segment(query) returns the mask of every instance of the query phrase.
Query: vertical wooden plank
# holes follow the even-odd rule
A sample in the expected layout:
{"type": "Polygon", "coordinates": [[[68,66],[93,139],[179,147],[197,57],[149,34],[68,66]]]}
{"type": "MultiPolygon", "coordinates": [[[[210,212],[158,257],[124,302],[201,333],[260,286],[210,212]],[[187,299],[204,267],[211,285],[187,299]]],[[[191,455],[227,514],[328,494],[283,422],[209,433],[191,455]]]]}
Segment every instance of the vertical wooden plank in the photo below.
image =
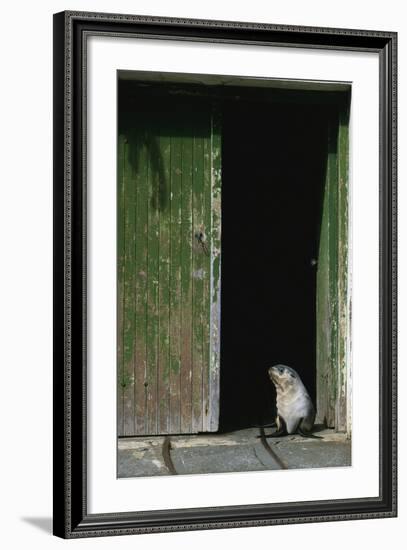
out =
{"type": "MultiPolygon", "coordinates": [[[[181,356],[180,379],[180,397],[181,433],[190,433],[192,429],[192,278],[191,274],[192,266],[192,250],[194,238],[192,208],[193,140],[188,136],[182,138],[181,199],[181,237],[180,241],[181,281],[181,301],[182,305],[181,318],[181,356]]],[[[189,124],[189,128],[193,125],[189,124]]]]}
{"type": "Polygon", "coordinates": [[[328,131],[328,147],[326,177],[323,200],[317,276],[317,418],[317,422],[321,422],[330,427],[335,427],[336,417],[337,369],[337,318],[338,290],[337,281],[338,243],[337,183],[337,119],[332,119],[328,131]]]}
{"type": "Polygon", "coordinates": [[[339,244],[338,259],[338,382],[336,420],[337,430],[342,431],[347,431],[350,436],[351,424],[349,420],[350,411],[348,411],[348,390],[347,383],[349,370],[351,366],[348,362],[348,345],[350,317],[348,298],[348,240],[349,236],[348,225],[349,221],[348,208],[349,148],[349,108],[346,104],[340,115],[338,135],[338,240],[339,244]]]}
{"type": "Polygon", "coordinates": [[[211,204],[210,208],[211,224],[210,288],[209,304],[210,318],[210,347],[209,370],[209,393],[208,414],[206,426],[208,431],[217,431],[219,426],[220,372],[220,339],[221,275],[221,154],[221,114],[215,106],[212,116],[211,141],[211,168],[210,172],[211,184],[211,204]]]}
{"type": "Polygon", "coordinates": [[[181,413],[181,334],[182,322],[181,309],[182,305],[181,294],[181,241],[182,237],[181,226],[182,174],[182,139],[179,128],[175,127],[171,139],[171,163],[170,186],[170,280],[170,432],[175,433],[181,433],[181,413]]]}
{"type": "Polygon", "coordinates": [[[348,272],[348,171],[349,167],[348,152],[348,110],[344,109],[340,114],[339,119],[335,117],[332,122],[329,133],[329,145],[326,182],[324,196],[317,279],[317,421],[322,421],[339,431],[350,431],[347,407],[348,398],[347,371],[351,366],[347,364],[349,335],[348,272]]]}
{"type": "Polygon", "coordinates": [[[145,130],[139,123],[138,132],[140,137],[137,155],[136,188],[136,218],[135,222],[136,244],[136,258],[135,275],[136,279],[135,302],[135,415],[135,434],[145,434],[147,428],[146,424],[147,402],[147,389],[145,385],[147,378],[146,334],[147,328],[147,274],[148,270],[147,263],[148,211],[149,191],[148,182],[148,152],[145,143],[145,130]]]}
{"type": "Polygon", "coordinates": [[[134,399],[134,339],[135,317],[134,307],[135,285],[134,275],[135,271],[135,179],[133,165],[130,160],[130,150],[137,149],[138,145],[134,135],[129,134],[127,142],[124,149],[124,188],[125,192],[124,209],[124,312],[123,339],[123,376],[122,380],[124,409],[124,424],[123,429],[124,435],[134,435],[134,420],[135,416],[134,399]]]}
{"type": "Polygon", "coordinates": [[[146,329],[147,377],[146,383],[147,399],[147,434],[158,434],[158,417],[157,413],[158,403],[158,344],[159,322],[158,294],[159,278],[159,267],[158,263],[159,255],[159,175],[152,152],[157,146],[155,139],[155,127],[151,121],[146,137],[146,141],[149,152],[148,179],[148,189],[149,195],[148,199],[147,258],[147,325],[146,329]]]}
{"type": "Polygon", "coordinates": [[[336,410],[338,374],[338,158],[337,151],[338,121],[336,117],[331,128],[330,142],[330,149],[328,157],[329,169],[329,200],[328,198],[329,218],[329,296],[330,338],[330,350],[328,372],[328,425],[331,427],[336,427],[336,410]]]}
{"type": "Polygon", "coordinates": [[[192,431],[197,432],[203,430],[202,400],[203,354],[203,317],[204,313],[203,290],[203,280],[205,276],[204,269],[204,249],[200,240],[200,235],[205,235],[205,231],[203,215],[203,210],[204,204],[203,199],[204,189],[203,185],[204,181],[203,174],[203,137],[199,133],[194,135],[193,148],[193,223],[194,239],[192,269],[193,334],[192,358],[193,362],[192,383],[192,431]]]}
{"type": "Polygon", "coordinates": [[[330,173],[329,173],[330,165],[327,158],[326,174],[323,195],[322,213],[318,255],[316,319],[317,325],[316,329],[317,337],[316,362],[317,360],[317,397],[316,401],[317,415],[316,422],[328,425],[328,387],[327,383],[329,359],[330,341],[329,295],[329,210],[328,206],[330,173]]]}
{"type": "Polygon", "coordinates": [[[125,135],[121,134],[118,140],[118,171],[117,200],[117,279],[118,281],[117,294],[117,363],[118,367],[117,372],[117,429],[119,437],[124,435],[124,404],[123,393],[124,371],[123,348],[124,302],[124,258],[125,254],[124,247],[124,199],[125,197],[124,184],[125,135]]]}
{"type": "Polygon", "coordinates": [[[204,238],[202,259],[203,267],[203,275],[202,334],[202,390],[201,403],[203,420],[202,421],[202,430],[207,432],[208,428],[209,400],[210,374],[210,340],[211,302],[210,298],[211,284],[211,266],[212,244],[212,218],[211,214],[212,202],[211,168],[212,148],[211,131],[212,133],[211,115],[209,110],[202,123],[203,141],[203,218],[204,238]]]}
{"type": "Polygon", "coordinates": [[[158,433],[169,433],[169,386],[170,382],[169,345],[169,290],[170,260],[170,216],[169,195],[171,144],[169,130],[164,122],[160,122],[161,135],[157,139],[156,160],[155,160],[158,172],[158,201],[157,205],[159,212],[159,247],[158,270],[159,329],[158,340],[158,433]]]}

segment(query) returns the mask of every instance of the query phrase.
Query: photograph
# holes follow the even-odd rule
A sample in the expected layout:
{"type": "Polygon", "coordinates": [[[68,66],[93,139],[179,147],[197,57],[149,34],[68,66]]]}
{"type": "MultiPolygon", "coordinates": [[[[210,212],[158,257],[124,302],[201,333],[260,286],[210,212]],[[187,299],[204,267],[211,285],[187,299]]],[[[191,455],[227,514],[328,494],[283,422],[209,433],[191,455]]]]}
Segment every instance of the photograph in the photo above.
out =
{"type": "Polygon", "coordinates": [[[118,478],[352,466],[350,279],[351,264],[349,204],[349,119],[352,91],[351,83],[179,73],[118,70],[117,77],[117,474],[118,478]]]}

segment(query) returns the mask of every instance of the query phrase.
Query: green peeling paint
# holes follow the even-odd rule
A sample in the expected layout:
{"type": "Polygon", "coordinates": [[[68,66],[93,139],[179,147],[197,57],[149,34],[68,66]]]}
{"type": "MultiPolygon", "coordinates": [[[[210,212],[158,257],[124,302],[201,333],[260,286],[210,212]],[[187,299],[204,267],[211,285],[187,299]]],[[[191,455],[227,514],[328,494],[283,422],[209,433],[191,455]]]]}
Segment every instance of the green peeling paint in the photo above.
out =
{"type": "Polygon", "coordinates": [[[347,354],[349,307],[347,297],[348,277],[348,109],[346,105],[338,114],[334,112],[330,120],[328,134],[328,147],[326,177],[323,198],[322,217],[320,234],[317,279],[317,420],[340,431],[349,431],[346,390],[347,378],[347,354]]]}
{"type": "Polygon", "coordinates": [[[187,101],[151,103],[146,98],[142,104],[135,102],[132,111],[120,116],[118,148],[118,317],[119,435],[136,435],[166,433],[190,433],[217,429],[217,418],[209,423],[207,412],[211,394],[219,382],[219,353],[211,348],[214,341],[211,335],[213,302],[217,303],[220,285],[220,133],[213,139],[212,111],[209,103],[196,105],[187,101]],[[214,179],[214,165],[218,171],[214,179]],[[211,368],[217,372],[211,376],[211,368]]]}

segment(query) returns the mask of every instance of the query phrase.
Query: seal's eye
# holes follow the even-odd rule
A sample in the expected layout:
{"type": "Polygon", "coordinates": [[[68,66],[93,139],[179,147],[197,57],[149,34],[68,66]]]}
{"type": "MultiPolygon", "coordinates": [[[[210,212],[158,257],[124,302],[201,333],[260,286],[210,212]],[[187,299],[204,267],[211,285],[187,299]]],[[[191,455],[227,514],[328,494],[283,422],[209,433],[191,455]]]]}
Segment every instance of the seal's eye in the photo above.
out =
{"type": "Polygon", "coordinates": [[[294,374],[290,373],[290,376],[295,379],[296,377],[294,374]]]}
{"type": "Polygon", "coordinates": [[[282,373],[284,372],[284,368],[280,367],[279,366],[278,370],[281,374],[282,373]]]}

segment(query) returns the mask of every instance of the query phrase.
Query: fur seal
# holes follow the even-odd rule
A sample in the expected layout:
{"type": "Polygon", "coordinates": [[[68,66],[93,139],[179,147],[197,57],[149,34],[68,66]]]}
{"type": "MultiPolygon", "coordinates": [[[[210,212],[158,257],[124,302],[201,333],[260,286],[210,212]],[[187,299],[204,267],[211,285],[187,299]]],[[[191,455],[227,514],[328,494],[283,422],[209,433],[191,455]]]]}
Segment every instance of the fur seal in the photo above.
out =
{"type": "Polygon", "coordinates": [[[265,437],[278,437],[284,435],[298,433],[304,437],[308,437],[321,439],[321,437],[316,436],[311,433],[314,424],[316,412],[310,397],[298,373],[293,369],[284,365],[279,364],[269,368],[268,373],[271,380],[274,384],[276,388],[277,396],[276,402],[277,406],[277,417],[276,419],[277,431],[265,437]]]}

